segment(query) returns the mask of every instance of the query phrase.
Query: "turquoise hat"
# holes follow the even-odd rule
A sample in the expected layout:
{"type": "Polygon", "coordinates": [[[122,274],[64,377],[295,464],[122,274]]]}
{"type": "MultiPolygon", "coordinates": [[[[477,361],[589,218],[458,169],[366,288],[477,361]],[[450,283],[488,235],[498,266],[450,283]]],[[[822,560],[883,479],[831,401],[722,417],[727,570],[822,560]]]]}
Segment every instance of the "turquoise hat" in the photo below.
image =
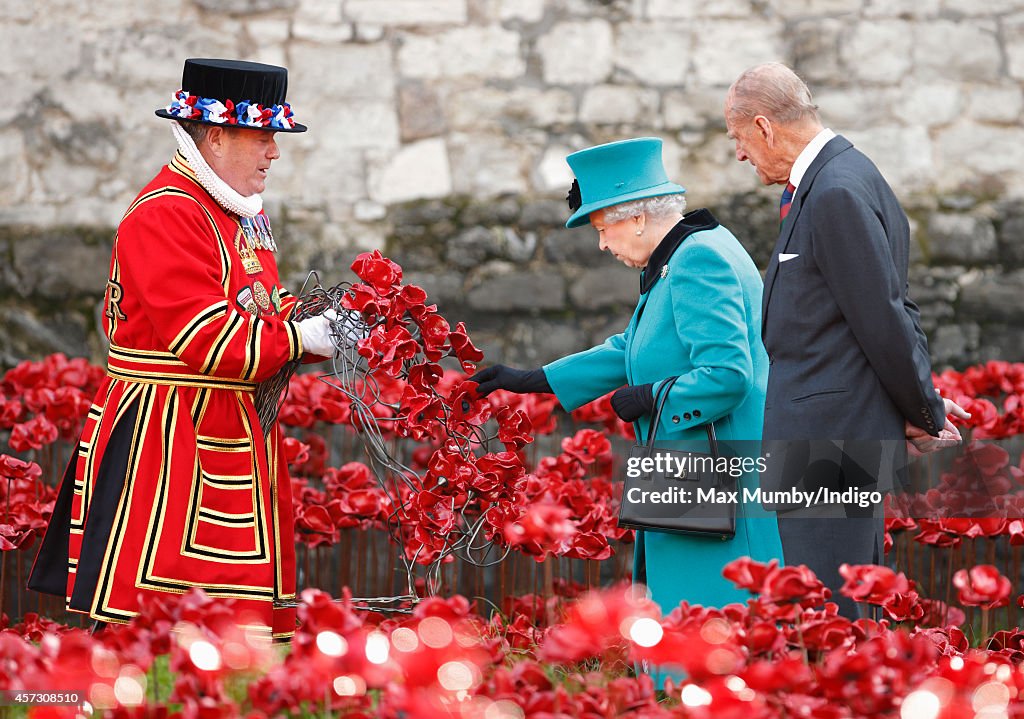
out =
{"type": "Polygon", "coordinates": [[[567,228],[579,227],[587,223],[591,212],[622,203],[644,198],[685,192],[685,188],[668,180],[662,161],[662,139],[653,137],[645,137],[604,144],[582,150],[569,155],[566,159],[576,178],[567,199],[573,213],[566,223],[567,228]]]}

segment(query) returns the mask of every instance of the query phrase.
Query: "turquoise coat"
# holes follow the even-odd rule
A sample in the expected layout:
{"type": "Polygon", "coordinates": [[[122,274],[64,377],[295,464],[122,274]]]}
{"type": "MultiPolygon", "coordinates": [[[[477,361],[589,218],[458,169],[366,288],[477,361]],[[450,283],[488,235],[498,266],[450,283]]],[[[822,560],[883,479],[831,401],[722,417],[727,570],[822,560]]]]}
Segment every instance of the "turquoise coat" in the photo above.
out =
{"type": "MultiPolygon", "coordinates": [[[[559,359],[543,367],[549,383],[565,410],[571,410],[622,386],[655,383],[654,392],[667,377],[680,376],[668,395],[657,435],[658,439],[697,442],[707,452],[706,422],[713,419],[719,440],[760,440],[769,362],[760,338],[762,280],[750,256],[728,230],[720,225],[688,236],[669,259],[657,280],[641,298],[625,331],[588,350],[559,359]]],[[[683,601],[717,607],[733,602],[744,602],[751,596],[722,577],[721,570],[731,560],[747,555],[759,561],[783,558],[775,516],[754,503],[739,504],[736,536],[730,540],[684,536],[653,531],[637,532],[634,576],[641,561],[646,561],[646,581],[652,597],[666,614],[683,601]]],[[[759,482],[755,472],[740,478],[741,486],[754,490],[759,482]]],[[[645,436],[651,417],[645,415],[636,425],[645,436]]]]}

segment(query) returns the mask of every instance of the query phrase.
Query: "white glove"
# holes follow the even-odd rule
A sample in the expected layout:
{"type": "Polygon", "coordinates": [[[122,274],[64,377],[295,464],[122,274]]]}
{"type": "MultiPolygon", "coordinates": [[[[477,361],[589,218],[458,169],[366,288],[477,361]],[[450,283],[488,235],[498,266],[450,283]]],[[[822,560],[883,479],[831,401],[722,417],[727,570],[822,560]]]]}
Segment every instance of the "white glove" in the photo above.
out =
{"type": "Polygon", "coordinates": [[[333,357],[335,353],[335,347],[332,339],[331,322],[326,316],[316,316],[299,321],[298,325],[304,352],[325,357],[333,357]]]}
{"type": "Polygon", "coordinates": [[[332,337],[337,335],[332,335],[332,323],[338,324],[336,330],[342,335],[349,345],[353,346],[367,334],[367,327],[360,314],[354,311],[349,311],[347,320],[343,323],[339,322],[340,318],[334,310],[328,308],[323,315],[302,320],[298,322],[304,351],[320,356],[333,357],[336,350],[332,337]]]}

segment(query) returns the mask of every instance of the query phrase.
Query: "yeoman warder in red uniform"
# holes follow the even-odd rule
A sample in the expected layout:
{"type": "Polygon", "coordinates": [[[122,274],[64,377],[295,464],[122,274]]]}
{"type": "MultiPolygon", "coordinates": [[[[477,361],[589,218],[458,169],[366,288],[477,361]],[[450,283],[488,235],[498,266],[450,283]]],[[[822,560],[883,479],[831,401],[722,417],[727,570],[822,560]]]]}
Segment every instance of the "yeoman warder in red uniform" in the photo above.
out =
{"type": "Polygon", "coordinates": [[[53,517],[32,570],[29,588],[66,597],[67,607],[102,623],[131,621],[146,598],[185,593],[197,586],[213,596],[238,599],[240,620],[282,639],[291,635],[295,625],[294,609],[274,605],[294,599],[296,582],[290,481],[281,449],[283,435],[275,425],[265,438],[254,407],[254,388],[302,353],[332,355],[326,319],[288,320],[296,300],[280,284],[275,258],[276,245],[261,197],[272,162],[279,157],[277,133],[303,132],[286,101],[286,68],[232,60],[190,59],[185,62],[181,89],[157,115],[170,120],[179,150],[128,208],[117,229],[105,295],[103,325],[110,343],[106,378],[88,415],[81,441],[63,479],[53,517]]]}

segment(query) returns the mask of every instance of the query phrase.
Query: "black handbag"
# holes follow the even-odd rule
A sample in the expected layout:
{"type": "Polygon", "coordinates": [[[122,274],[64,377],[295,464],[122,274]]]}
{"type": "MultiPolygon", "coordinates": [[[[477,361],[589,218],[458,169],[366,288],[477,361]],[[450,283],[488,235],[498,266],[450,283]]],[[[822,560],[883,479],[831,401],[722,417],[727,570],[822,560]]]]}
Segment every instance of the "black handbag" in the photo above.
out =
{"type": "Polygon", "coordinates": [[[618,520],[620,527],[702,536],[729,540],[735,535],[738,498],[738,480],[727,471],[719,471],[726,462],[720,454],[713,423],[705,424],[711,453],[694,452],[656,447],[655,435],[669,391],[677,378],[670,378],[659,387],[647,436],[647,444],[634,445],[629,456],[618,520]],[[656,493],[658,501],[650,500],[656,493]]]}

